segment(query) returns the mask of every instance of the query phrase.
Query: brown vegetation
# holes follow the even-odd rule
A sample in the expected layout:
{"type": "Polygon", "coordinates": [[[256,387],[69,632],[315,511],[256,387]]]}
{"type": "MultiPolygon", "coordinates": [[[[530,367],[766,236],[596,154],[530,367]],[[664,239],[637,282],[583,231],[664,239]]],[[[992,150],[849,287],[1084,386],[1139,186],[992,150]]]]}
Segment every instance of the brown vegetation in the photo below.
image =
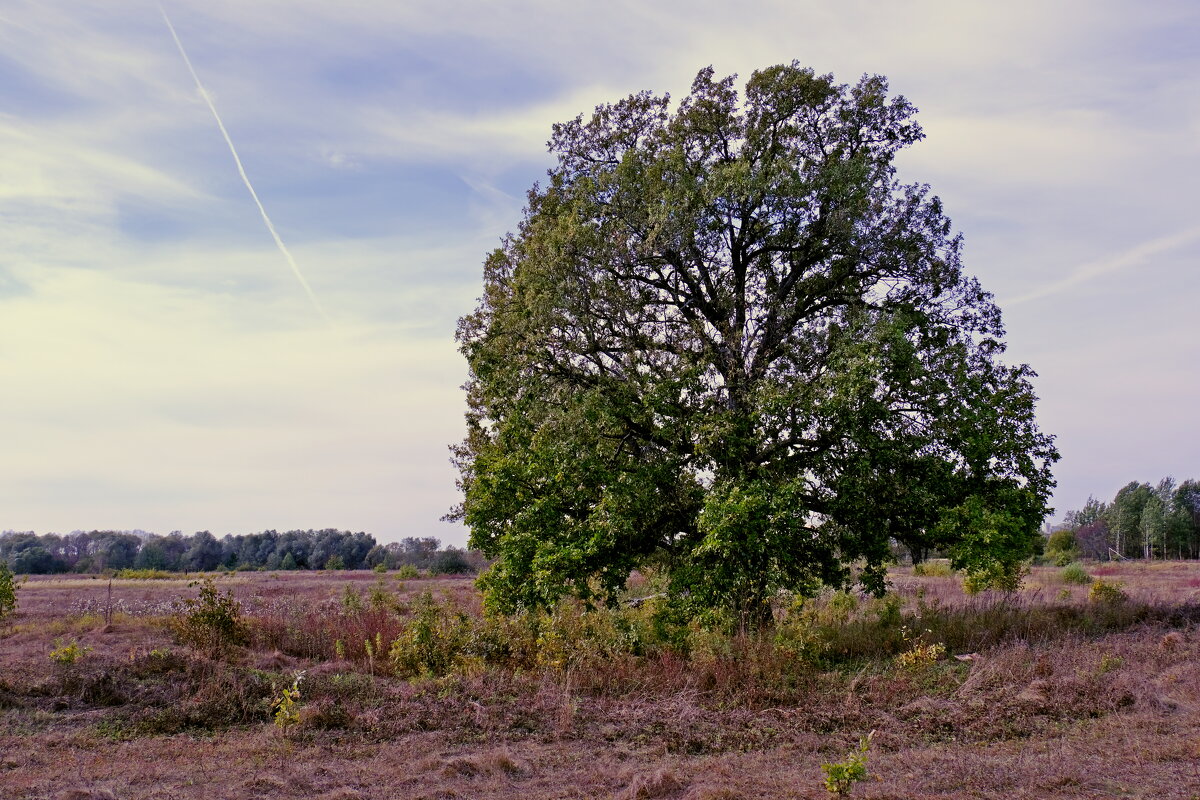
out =
{"type": "Polygon", "coordinates": [[[825,797],[820,764],[843,758],[871,730],[870,778],[852,788],[852,797],[1195,797],[1200,773],[1200,564],[1164,563],[1088,567],[1124,595],[1089,599],[1090,586],[1063,582],[1057,569],[1037,568],[1017,595],[962,595],[957,577],[895,572],[892,595],[879,601],[839,593],[780,608],[780,624],[770,637],[739,637],[672,625],[650,604],[591,616],[570,608],[551,618],[485,619],[469,580],[406,580],[361,573],[243,573],[214,580],[215,594],[237,603],[237,639],[219,648],[180,625],[201,588],[183,580],[115,581],[110,600],[106,582],[85,577],[32,579],[19,590],[19,609],[0,632],[0,797],[24,800],[79,798],[497,798],[587,797],[704,799],[825,797]],[[295,725],[274,726],[280,693],[298,680],[300,697],[295,725]]]}

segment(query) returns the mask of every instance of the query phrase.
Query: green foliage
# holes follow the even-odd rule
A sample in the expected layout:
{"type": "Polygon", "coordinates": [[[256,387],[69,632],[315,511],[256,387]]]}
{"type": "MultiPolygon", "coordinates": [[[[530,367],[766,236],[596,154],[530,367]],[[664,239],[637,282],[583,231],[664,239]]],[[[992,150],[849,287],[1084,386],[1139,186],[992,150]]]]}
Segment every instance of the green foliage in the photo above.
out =
{"type": "Polygon", "coordinates": [[[129,580],[156,580],[175,579],[180,577],[178,574],[159,569],[136,569],[131,568],[118,570],[114,576],[116,579],[129,580]]]}
{"type": "Polygon", "coordinates": [[[821,768],[825,774],[824,785],[829,794],[836,798],[847,798],[854,784],[865,779],[868,775],[867,764],[869,746],[874,734],[874,730],[861,740],[857,749],[848,754],[847,758],[842,762],[822,763],[821,768]]]}
{"type": "Polygon", "coordinates": [[[1060,530],[1054,532],[1049,536],[1045,546],[1045,552],[1050,553],[1054,552],[1061,553],[1076,551],[1077,547],[1074,530],[1060,530]]]}
{"type": "Polygon", "coordinates": [[[301,696],[300,685],[304,677],[304,671],[295,671],[291,685],[283,688],[274,694],[272,705],[274,725],[286,736],[289,730],[300,722],[300,702],[301,696]]]}
{"type": "Polygon", "coordinates": [[[1094,603],[1105,605],[1117,605],[1125,603],[1128,599],[1121,582],[1110,582],[1100,579],[1096,579],[1092,583],[1088,593],[1089,600],[1094,603]]]}
{"type": "Polygon", "coordinates": [[[372,567],[372,571],[377,574],[384,575],[388,572],[387,564],[383,563],[377,563],[372,567]]]}
{"type": "Polygon", "coordinates": [[[75,664],[86,656],[93,649],[89,646],[83,646],[74,640],[68,643],[60,639],[55,639],[55,647],[49,654],[49,659],[59,666],[67,667],[75,664]]]}
{"type": "Polygon", "coordinates": [[[947,560],[938,559],[920,562],[913,566],[913,575],[924,577],[950,577],[954,575],[954,570],[947,560]]]}
{"type": "Polygon", "coordinates": [[[396,578],[399,580],[409,580],[416,579],[421,577],[420,570],[415,566],[411,564],[404,564],[396,569],[396,578]]]}
{"type": "Polygon", "coordinates": [[[360,613],[366,608],[360,594],[351,583],[347,583],[344,587],[341,602],[344,613],[352,615],[360,613]]]}
{"type": "Polygon", "coordinates": [[[945,657],[946,651],[945,643],[928,643],[924,637],[933,632],[927,629],[924,634],[913,636],[906,626],[901,629],[902,637],[908,648],[896,656],[895,661],[899,667],[910,670],[919,670],[930,666],[945,657]]]}
{"type": "Polygon", "coordinates": [[[1082,585],[1086,585],[1092,583],[1094,579],[1086,570],[1083,565],[1077,562],[1073,562],[1066,565],[1061,571],[1059,576],[1064,583],[1082,585]]]}
{"type": "Polygon", "coordinates": [[[393,609],[397,607],[397,602],[396,598],[388,588],[382,576],[368,589],[368,601],[371,608],[375,610],[380,610],[393,609]]]}
{"type": "Polygon", "coordinates": [[[17,589],[19,585],[4,559],[0,557],[0,622],[15,612],[18,606],[17,589]]]}
{"type": "Polygon", "coordinates": [[[447,674],[456,666],[469,640],[471,622],[467,615],[447,603],[439,603],[428,590],[420,595],[414,605],[414,613],[403,633],[392,642],[389,653],[394,670],[399,677],[438,676],[447,674]]]}
{"type": "Polygon", "coordinates": [[[198,598],[189,598],[181,600],[179,610],[172,620],[172,627],[177,637],[182,643],[213,654],[218,654],[231,646],[243,644],[247,638],[247,629],[241,617],[241,608],[230,589],[223,593],[218,591],[212,578],[205,578],[200,584],[198,598]]]}
{"type": "Polygon", "coordinates": [[[345,562],[342,556],[336,554],[329,557],[324,564],[324,570],[345,570],[345,562]]]}
{"type": "Polygon", "coordinates": [[[485,260],[482,303],[458,324],[457,341],[469,364],[467,438],[454,452],[465,499],[455,514],[471,528],[471,545],[495,561],[479,582],[492,612],[545,609],[572,595],[587,605],[615,605],[632,570],[655,565],[667,572],[670,601],[688,618],[747,628],[768,624],[779,592],[807,595],[856,581],[870,593],[882,593],[891,540],[919,550],[939,549],[977,584],[1013,587],[1039,539],[1057,451],[1035,424],[1030,369],[1003,365],[1000,312],[961,264],[959,243],[937,197],[895,181],[895,154],[923,137],[912,106],[876,75],[849,87],[791,63],[755,72],[740,98],[732,82],[704,69],[681,104],[645,92],[554,127],[551,148],[559,160],[546,185],[533,189],[520,229],[485,260]]]}

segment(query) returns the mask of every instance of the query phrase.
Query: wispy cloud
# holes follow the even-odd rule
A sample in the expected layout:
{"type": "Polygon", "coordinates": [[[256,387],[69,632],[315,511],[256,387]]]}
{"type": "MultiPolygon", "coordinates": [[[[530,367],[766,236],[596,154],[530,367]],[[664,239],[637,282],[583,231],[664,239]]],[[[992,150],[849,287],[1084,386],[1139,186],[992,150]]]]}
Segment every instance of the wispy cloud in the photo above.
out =
{"type": "Polygon", "coordinates": [[[1112,273],[1143,265],[1156,256],[1175,250],[1200,239],[1200,225],[1168,235],[1154,238],[1106,258],[1075,267],[1064,277],[1015,297],[1005,299],[1005,307],[1011,307],[1058,294],[1112,273]]]}

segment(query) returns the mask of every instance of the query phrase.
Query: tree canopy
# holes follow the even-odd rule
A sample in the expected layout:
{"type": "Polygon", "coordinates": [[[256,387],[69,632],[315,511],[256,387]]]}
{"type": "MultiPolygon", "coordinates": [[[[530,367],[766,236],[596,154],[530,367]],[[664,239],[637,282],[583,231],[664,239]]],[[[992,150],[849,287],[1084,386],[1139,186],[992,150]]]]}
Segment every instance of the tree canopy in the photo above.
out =
{"type": "Polygon", "coordinates": [[[500,609],[551,605],[566,594],[612,603],[632,570],[654,564],[666,574],[674,600],[695,612],[723,608],[747,622],[768,620],[770,599],[781,589],[803,592],[853,581],[880,592],[892,540],[919,552],[936,546],[976,578],[1011,583],[1046,514],[1056,450],[1035,423],[1030,368],[1004,365],[1001,314],[977,281],[962,272],[960,239],[929,187],[896,180],[895,153],[923,138],[912,105],[873,75],[850,87],[792,63],[754,72],[740,97],[734,81],[703,69],[681,103],[645,91],[555,127],[548,147],[558,157],[545,185],[534,185],[520,227],[485,259],[483,295],[475,312],[461,319],[456,337],[469,364],[467,438],[455,450],[464,500],[455,512],[471,529],[471,544],[496,561],[482,579],[489,603],[500,609]]]}

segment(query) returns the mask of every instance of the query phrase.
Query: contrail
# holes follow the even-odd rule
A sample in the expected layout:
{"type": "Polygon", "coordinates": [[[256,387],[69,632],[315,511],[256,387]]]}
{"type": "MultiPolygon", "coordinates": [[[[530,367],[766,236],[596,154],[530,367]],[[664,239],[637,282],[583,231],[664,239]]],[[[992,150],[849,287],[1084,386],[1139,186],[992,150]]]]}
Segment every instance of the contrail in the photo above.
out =
{"type": "Polygon", "coordinates": [[[313,306],[326,323],[332,325],[332,321],[325,311],[272,223],[247,174],[230,136],[209,94],[202,83],[164,7],[160,2],[158,6],[173,39],[201,95],[207,104],[233,157],[239,175],[257,206],[266,225],[278,248],[287,261],[293,273],[307,295],[313,306]]]}
{"type": "Polygon", "coordinates": [[[1064,278],[1020,296],[1002,301],[1005,308],[1058,293],[1099,276],[1137,265],[1150,257],[1176,248],[1200,238],[1200,226],[1195,226],[1173,234],[1156,238],[1104,259],[1077,267],[1071,274],[1064,278]]]}

